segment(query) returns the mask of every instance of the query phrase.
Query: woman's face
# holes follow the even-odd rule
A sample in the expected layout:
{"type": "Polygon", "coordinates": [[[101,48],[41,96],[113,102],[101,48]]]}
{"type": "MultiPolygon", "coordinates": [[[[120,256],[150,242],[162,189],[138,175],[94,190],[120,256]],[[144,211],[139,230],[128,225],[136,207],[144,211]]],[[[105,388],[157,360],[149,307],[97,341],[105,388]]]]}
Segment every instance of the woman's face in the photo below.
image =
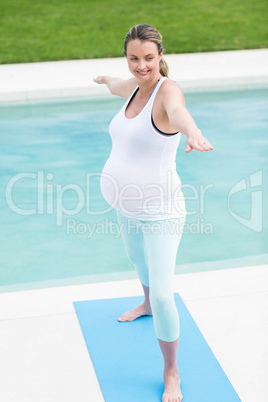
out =
{"type": "Polygon", "coordinates": [[[157,46],[154,42],[148,41],[140,41],[139,39],[135,39],[130,41],[127,46],[127,56],[128,66],[131,73],[139,80],[146,81],[150,79],[159,75],[159,62],[162,56],[163,50],[159,56],[157,46]]]}

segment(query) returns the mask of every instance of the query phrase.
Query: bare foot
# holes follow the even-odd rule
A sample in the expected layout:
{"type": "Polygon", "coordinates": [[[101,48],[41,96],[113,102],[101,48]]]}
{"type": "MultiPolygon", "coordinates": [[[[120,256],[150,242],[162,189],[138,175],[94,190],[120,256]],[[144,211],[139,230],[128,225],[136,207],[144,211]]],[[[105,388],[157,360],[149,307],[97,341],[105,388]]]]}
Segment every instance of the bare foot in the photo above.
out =
{"type": "Polygon", "coordinates": [[[165,370],[164,373],[164,379],[165,387],[164,392],[162,398],[162,402],[181,402],[183,397],[180,388],[180,380],[178,372],[165,370]]]}
{"type": "Polygon", "coordinates": [[[121,315],[118,319],[118,321],[124,322],[125,321],[132,321],[141,316],[148,315],[152,315],[152,311],[150,306],[147,306],[149,305],[144,303],[130,311],[127,312],[121,315]]]}

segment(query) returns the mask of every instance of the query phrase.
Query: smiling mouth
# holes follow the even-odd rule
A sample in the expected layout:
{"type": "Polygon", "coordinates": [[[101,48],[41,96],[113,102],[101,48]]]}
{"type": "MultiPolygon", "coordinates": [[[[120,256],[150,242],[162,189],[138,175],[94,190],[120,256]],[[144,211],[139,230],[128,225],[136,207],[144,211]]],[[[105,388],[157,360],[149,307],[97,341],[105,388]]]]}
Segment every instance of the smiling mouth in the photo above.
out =
{"type": "Polygon", "coordinates": [[[138,71],[137,70],[138,74],[143,75],[145,75],[149,73],[149,70],[145,70],[147,71],[138,71]]]}

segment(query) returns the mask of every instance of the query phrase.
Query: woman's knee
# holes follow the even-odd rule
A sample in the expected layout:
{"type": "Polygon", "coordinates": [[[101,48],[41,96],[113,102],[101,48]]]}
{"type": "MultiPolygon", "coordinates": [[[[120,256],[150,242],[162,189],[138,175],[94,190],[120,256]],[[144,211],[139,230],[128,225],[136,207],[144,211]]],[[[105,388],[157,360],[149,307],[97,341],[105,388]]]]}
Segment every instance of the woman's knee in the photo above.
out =
{"type": "Polygon", "coordinates": [[[164,291],[163,289],[159,290],[155,290],[150,288],[150,293],[149,297],[151,306],[154,311],[154,309],[156,310],[160,312],[160,311],[164,313],[165,311],[169,311],[170,307],[174,304],[174,299],[173,292],[171,291],[164,291]]]}
{"type": "Polygon", "coordinates": [[[136,251],[138,250],[133,250],[127,249],[129,250],[126,250],[127,255],[129,259],[133,264],[138,266],[140,265],[144,265],[145,261],[145,257],[144,257],[143,253],[136,251]]]}
{"type": "Polygon", "coordinates": [[[125,245],[126,253],[130,261],[135,265],[147,265],[147,259],[145,253],[144,245],[141,240],[142,239],[135,238],[137,239],[131,238],[133,239],[127,241],[125,245]]]}

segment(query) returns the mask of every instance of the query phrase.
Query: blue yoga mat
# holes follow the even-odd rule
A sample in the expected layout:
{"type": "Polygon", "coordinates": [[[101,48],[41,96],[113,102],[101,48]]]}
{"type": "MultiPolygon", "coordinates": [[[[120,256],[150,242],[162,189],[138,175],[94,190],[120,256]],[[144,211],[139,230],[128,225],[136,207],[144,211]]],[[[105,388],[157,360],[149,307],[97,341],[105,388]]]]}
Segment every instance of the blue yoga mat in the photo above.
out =
{"type": "MultiPolygon", "coordinates": [[[[104,398],[106,402],[161,402],[162,395],[164,390],[163,373],[164,362],[161,350],[155,334],[152,316],[141,317],[131,322],[120,322],[116,319],[124,312],[132,309],[143,302],[143,296],[73,302],[83,334],[104,398]]],[[[229,380],[205,340],[179,295],[175,292],[174,296],[180,318],[180,335],[178,351],[178,365],[181,381],[181,388],[183,396],[183,402],[232,402],[241,401],[229,380]]]]}

